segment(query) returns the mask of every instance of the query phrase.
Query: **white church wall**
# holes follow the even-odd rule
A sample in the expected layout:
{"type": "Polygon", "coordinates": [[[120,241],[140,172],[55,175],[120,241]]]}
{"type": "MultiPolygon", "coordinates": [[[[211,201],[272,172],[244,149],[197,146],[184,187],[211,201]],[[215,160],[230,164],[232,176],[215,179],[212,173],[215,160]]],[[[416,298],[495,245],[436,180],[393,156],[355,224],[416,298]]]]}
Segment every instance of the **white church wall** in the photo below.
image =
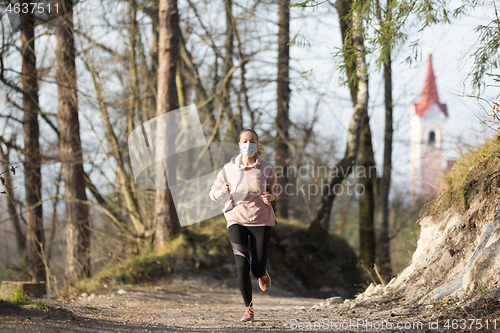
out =
{"type": "Polygon", "coordinates": [[[421,130],[422,122],[421,117],[415,114],[415,108],[413,104],[411,108],[410,127],[410,185],[412,193],[418,193],[421,186],[421,171],[422,149],[422,134],[421,130]]]}
{"type": "Polygon", "coordinates": [[[410,168],[411,190],[413,194],[420,195],[429,195],[432,191],[433,183],[441,176],[446,168],[446,162],[443,156],[443,149],[444,127],[447,118],[435,102],[429,109],[425,115],[421,117],[415,113],[415,106],[412,105],[410,113],[410,168]],[[430,132],[434,132],[434,144],[429,143],[430,132]]]}

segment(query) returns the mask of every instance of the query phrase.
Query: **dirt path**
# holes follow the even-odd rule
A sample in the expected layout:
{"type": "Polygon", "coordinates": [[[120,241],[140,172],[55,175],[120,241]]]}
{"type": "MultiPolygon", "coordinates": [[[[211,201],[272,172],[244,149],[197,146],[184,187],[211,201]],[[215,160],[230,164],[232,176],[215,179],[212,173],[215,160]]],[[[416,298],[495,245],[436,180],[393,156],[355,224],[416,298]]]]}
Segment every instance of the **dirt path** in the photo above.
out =
{"type": "Polygon", "coordinates": [[[290,314],[301,311],[292,307],[304,306],[308,308],[323,300],[310,298],[290,297],[287,292],[275,288],[267,293],[261,292],[256,283],[253,285],[256,316],[254,323],[240,323],[239,321],[245,310],[239,291],[216,282],[207,283],[205,279],[193,279],[189,280],[179,280],[163,285],[143,287],[135,286],[122,286],[103,289],[91,294],[83,294],[70,300],[42,300],[52,310],[48,313],[23,309],[0,308],[0,332],[208,332],[255,331],[277,331],[286,327],[287,317],[280,314],[290,314]]]}
{"type": "MultiPolygon", "coordinates": [[[[446,319],[456,315],[447,312],[446,303],[435,304],[431,307],[413,304],[404,304],[404,299],[391,301],[374,299],[369,302],[355,304],[351,302],[318,309],[310,308],[325,300],[319,299],[295,297],[275,287],[265,294],[260,291],[256,283],[253,285],[256,316],[254,323],[240,323],[239,319],[244,314],[244,308],[239,290],[206,278],[193,278],[189,279],[179,279],[155,286],[125,286],[105,288],[89,295],[81,295],[65,301],[55,300],[42,300],[51,310],[46,312],[22,309],[4,305],[0,307],[0,332],[174,332],[287,332],[292,331],[307,332],[448,332],[453,330],[443,327],[446,319]],[[433,329],[429,325],[439,320],[439,329],[433,329]]],[[[456,329],[455,332],[497,332],[491,320],[487,329],[483,320],[481,329],[474,328],[464,330],[456,329]]]]}

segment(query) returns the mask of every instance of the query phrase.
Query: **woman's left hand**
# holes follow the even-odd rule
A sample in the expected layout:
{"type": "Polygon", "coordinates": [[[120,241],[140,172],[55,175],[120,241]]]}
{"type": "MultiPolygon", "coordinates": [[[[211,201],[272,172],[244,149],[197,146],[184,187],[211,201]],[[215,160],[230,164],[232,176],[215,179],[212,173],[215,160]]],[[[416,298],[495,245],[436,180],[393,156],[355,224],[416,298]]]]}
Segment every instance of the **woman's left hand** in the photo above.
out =
{"type": "Polygon", "coordinates": [[[264,192],[261,196],[261,198],[264,202],[265,204],[270,205],[271,203],[271,199],[273,198],[274,194],[270,194],[269,192],[264,192]]]}

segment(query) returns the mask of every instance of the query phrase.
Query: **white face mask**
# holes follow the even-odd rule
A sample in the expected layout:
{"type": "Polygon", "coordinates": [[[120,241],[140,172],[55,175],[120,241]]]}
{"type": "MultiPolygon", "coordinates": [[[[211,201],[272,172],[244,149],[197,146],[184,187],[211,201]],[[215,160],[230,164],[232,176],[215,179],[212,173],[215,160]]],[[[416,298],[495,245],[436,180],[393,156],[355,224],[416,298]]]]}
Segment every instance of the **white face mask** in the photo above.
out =
{"type": "Polygon", "coordinates": [[[255,152],[256,152],[257,146],[255,143],[248,142],[240,145],[240,150],[244,157],[250,157],[254,156],[255,152]]]}

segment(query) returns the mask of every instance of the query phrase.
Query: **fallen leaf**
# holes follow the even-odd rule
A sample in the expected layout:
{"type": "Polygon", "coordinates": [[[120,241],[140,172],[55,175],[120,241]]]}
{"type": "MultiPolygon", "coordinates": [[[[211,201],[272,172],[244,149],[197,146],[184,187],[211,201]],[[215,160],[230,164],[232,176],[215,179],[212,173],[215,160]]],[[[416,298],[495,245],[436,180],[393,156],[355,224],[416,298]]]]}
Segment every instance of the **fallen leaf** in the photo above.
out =
{"type": "Polygon", "coordinates": [[[15,175],[15,170],[14,166],[11,166],[11,170],[14,175],[15,175]]]}
{"type": "Polygon", "coordinates": [[[2,191],[1,193],[0,191],[0,194],[6,194],[6,191],[2,191]]]}
{"type": "Polygon", "coordinates": [[[5,179],[2,177],[0,177],[0,182],[1,180],[2,185],[5,185],[5,179]]]}

